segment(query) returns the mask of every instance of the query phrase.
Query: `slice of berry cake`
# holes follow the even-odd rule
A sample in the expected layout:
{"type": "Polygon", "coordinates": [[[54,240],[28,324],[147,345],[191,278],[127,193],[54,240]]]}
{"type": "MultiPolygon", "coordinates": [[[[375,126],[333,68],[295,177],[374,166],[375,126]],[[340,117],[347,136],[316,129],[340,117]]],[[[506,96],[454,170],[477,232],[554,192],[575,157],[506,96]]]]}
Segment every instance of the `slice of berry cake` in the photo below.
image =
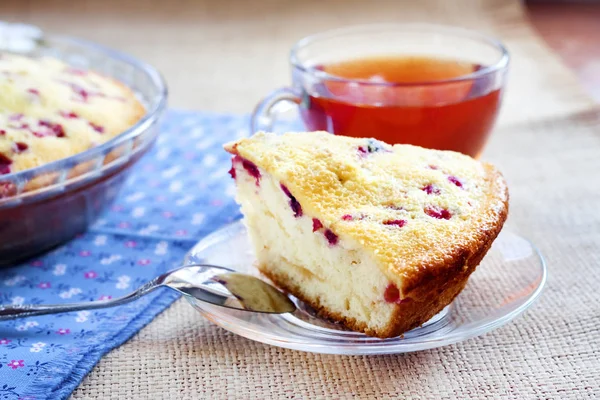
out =
{"type": "Polygon", "coordinates": [[[341,137],[324,132],[276,134],[261,133],[226,145],[225,149],[234,155],[231,173],[237,183],[237,195],[256,254],[259,269],[277,285],[314,307],[321,315],[340,322],[350,329],[383,338],[397,336],[424,323],[450,303],[462,289],[500,231],[507,216],[508,194],[504,179],[494,167],[458,153],[432,150],[406,145],[391,146],[375,140],[341,137]]]}

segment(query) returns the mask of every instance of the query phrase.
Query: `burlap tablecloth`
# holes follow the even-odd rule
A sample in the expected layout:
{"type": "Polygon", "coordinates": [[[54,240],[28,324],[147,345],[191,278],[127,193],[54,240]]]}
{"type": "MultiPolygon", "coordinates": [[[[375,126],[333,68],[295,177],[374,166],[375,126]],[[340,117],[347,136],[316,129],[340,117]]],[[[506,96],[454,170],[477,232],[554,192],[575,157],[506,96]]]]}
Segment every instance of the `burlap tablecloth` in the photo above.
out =
{"type": "Polygon", "coordinates": [[[440,22],[476,28],[502,37],[513,55],[509,87],[500,120],[484,157],[498,164],[507,177],[511,191],[511,226],[537,243],[548,261],[549,277],[547,288],[538,303],[518,320],[487,335],[452,346],[405,355],[350,357],[310,354],[267,346],[238,337],[209,323],[183,301],[175,304],[125,345],[107,355],[74,393],[72,398],[316,398],[410,398],[595,399],[600,397],[600,109],[586,96],[574,78],[529,27],[520,4],[515,0],[399,2],[335,1],[143,1],[3,0],[0,4],[0,17],[38,24],[46,29],[86,37],[134,54],[161,68],[168,81],[172,92],[172,106],[212,110],[248,112],[263,93],[288,82],[287,52],[294,40],[313,32],[350,24],[389,21],[417,21],[440,22]]]}

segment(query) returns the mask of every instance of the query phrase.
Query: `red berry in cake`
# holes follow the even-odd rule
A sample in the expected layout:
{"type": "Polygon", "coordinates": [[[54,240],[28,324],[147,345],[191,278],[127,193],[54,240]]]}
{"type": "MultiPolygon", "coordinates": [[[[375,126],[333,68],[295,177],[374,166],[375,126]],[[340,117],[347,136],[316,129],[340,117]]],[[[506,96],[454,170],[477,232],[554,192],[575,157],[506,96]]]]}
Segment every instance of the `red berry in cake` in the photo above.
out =
{"type": "Polygon", "coordinates": [[[329,229],[326,229],[324,232],[324,236],[325,236],[327,240],[330,245],[335,245],[337,244],[339,239],[337,235],[329,229]]]}
{"type": "Polygon", "coordinates": [[[433,206],[432,206],[425,208],[424,212],[429,216],[438,219],[442,219],[449,220],[452,216],[450,212],[446,209],[433,206]]]}
{"type": "Polygon", "coordinates": [[[315,218],[312,219],[313,227],[313,232],[315,232],[322,228],[323,226],[320,220],[315,218]]]}
{"type": "Polygon", "coordinates": [[[74,92],[80,97],[82,101],[87,102],[88,98],[89,98],[90,94],[87,90],[80,86],[76,84],[71,84],[71,87],[74,92]]]}
{"type": "Polygon", "coordinates": [[[0,174],[7,174],[11,172],[10,164],[11,165],[12,164],[12,160],[5,155],[1,153],[0,154],[0,174]]]}
{"type": "Polygon", "coordinates": [[[100,133],[104,133],[104,127],[94,123],[90,121],[89,124],[96,132],[100,133]]]}
{"type": "Polygon", "coordinates": [[[398,289],[395,284],[391,283],[389,283],[384,292],[384,300],[389,303],[397,303],[400,299],[400,293],[398,289]]]}
{"type": "Polygon", "coordinates": [[[357,214],[353,215],[349,214],[345,214],[340,218],[344,221],[353,221],[357,220],[359,221],[365,219],[366,216],[363,214],[357,214]]]}
{"type": "Polygon", "coordinates": [[[295,218],[296,217],[299,217],[303,215],[302,209],[300,203],[292,196],[290,200],[290,205],[294,213],[295,218]]]}
{"type": "Polygon", "coordinates": [[[70,87],[77,97],[75,100],[83,102],[87,102],[89,98],[92,94],[81,86],[75,83],[66,81],[64,80],[57,80],[61,83],[66,85],[70,87]]]}
{"type": "Polygon", "coordinates": [[[283,191],[283,192],[287,195],[285,196],[292,197],[291,193],[287,187],[283,184],[280,184],[280,186],[283,191]]]}
{"type": "Polygon", "coordinates": [[[228,172],[233,179],[235,180],[236,178],[236,171],[234,166],[232,164],[232,166],[228,172]]]}
{"type": "Polygon", "coordinates": [[[38,90],[33,88],[29,88],[31,89],[27,89],[27,92],[34,95],[39,96],[39,94],[40,94],[38,90]]]}
{"type": "MultiPolygon", "coordinates": [[[[232,165],[236,163],[241,163],[242,167],[246,170],[246,172],[256,180],[256,185],[259,186],[259,182],[261,175],[259,170],[257,166],[249,160],[245,159],[238,155],[235,155],[232,160],[232,165]]],[[[232,177],[235,178],[235,171],[232,177]]]]}
{"type": "Polygon", "coordinates": [[[38,137],[52,136],[61,137],[65,137],[64,129],[63,129],[62,125],[45,120],[40,120],[38,123],[39,127],[46,128],[41,130],[34,131],[33,134],[38,137]]]}
{"type": "Polygon", "coordinates": [[[254,163],[239,156],[236,156],[241,160],[243,168],[247,171],[248,174],[256,179],[256,185],[259,186],[259,181],[261,176],[260,172],[258,168],[254,163]]]}
{"type": "Polygon", "coordinates": [[[392,226],[401,227],[405,226],[407,222],[408,221],[400,219],[396,219],[394,220],[388,220],[383,222],[384,225],[388,225],[392,226]]]}
{"type": "Polygon", "coordinates": [[[257,166],[253,163],[245,159],[244,159],[242,163],[244,168],[247,170],[249,174],[257,179],[260,178],[260,173],[257,166]]]}
{"type": "Polygon", "coordinates": [[[454,184],[458,187],[463,188],[463,183],[456,177],[451,175],[447,177],[448,181],[454,184]]]}
{"type": "Polygon", "coordinates": [[[432,195],[439,195],[441,192],[439,188],[432,184],[429,184],[422,188],[423,192],[424,190],[427,194],[432,195]]]}
{"type": "Polygon", "coordinates": [[[13,146],[13,151],[16,153],[21,153],[27,150],[29,147],[26,143],[20,142],[15,142],[13,146]]]}
{"type": "Polygon", "coordinates": [[[299,217],[303,215],[302,208],[300,204],[285,185],[281,184],[281,188],[286,195],[290,200],[289,203],[295,217],[299,217]]]}
{"type": "Polygon", "coordinates": [[[78,117],[78,115],[72,111],[70,112],[61,111],[59,114],[63,117],[69,119],[77,119],[78,117]]]}
{"type": "Polygon", "coordinates": [[[5,135],[6,133],[6,131],[2,129],[0,129],[0,135],[5,135]]]}

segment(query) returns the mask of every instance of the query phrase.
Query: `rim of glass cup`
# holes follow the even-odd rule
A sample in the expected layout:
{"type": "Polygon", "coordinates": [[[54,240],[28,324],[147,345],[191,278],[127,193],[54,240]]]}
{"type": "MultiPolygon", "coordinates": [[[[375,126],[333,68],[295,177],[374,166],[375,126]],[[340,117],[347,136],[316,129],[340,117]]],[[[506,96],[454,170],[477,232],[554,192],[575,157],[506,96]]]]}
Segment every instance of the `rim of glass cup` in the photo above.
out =
{"type": "Polygon", "coordinates": [[[410,87],[436,85],[471,80],[503,70],[507,69],[510,62],[510,56],[508,51],[501,41],[495,38],[471,29],[444,25],[417,23],[396,24],[392,23],[385,23],[381,24],[375,24],[359,25],[329,30],[304,37],[294,44],[290,52],[290,62],[293,67],[303,72],[324,80],[374,86],[397,87],[410,87]],[[351,33],[393,30],[416,31],[421,30],[436,33],[443,33],[477,40],[496,48],[500,53],[499,61],[471,73],[453,78],[433,81],[426,81],[402,83],[390,82],[375,82],[367,80],[343,78],[306,65],[298,59],[298,52],[305,47],[317,41],[351,33]]]}

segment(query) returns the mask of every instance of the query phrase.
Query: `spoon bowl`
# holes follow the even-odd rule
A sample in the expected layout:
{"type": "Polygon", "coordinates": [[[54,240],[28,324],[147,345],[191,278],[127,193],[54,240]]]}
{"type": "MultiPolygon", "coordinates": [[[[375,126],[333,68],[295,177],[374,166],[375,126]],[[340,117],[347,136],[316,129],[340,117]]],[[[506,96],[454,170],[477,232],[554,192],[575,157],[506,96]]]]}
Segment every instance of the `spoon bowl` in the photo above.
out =
{"type": "Polygon", "coordinates": [[[286,313],[295,311],[295,305],[287,296],[271,285],[253,276],[236,272],[223,267],[208,265],[190,265],[160,276],[165,278],[162,284],[178,291],[182,294],[205,302],[229,308],[262,313],[286,313]]]}

